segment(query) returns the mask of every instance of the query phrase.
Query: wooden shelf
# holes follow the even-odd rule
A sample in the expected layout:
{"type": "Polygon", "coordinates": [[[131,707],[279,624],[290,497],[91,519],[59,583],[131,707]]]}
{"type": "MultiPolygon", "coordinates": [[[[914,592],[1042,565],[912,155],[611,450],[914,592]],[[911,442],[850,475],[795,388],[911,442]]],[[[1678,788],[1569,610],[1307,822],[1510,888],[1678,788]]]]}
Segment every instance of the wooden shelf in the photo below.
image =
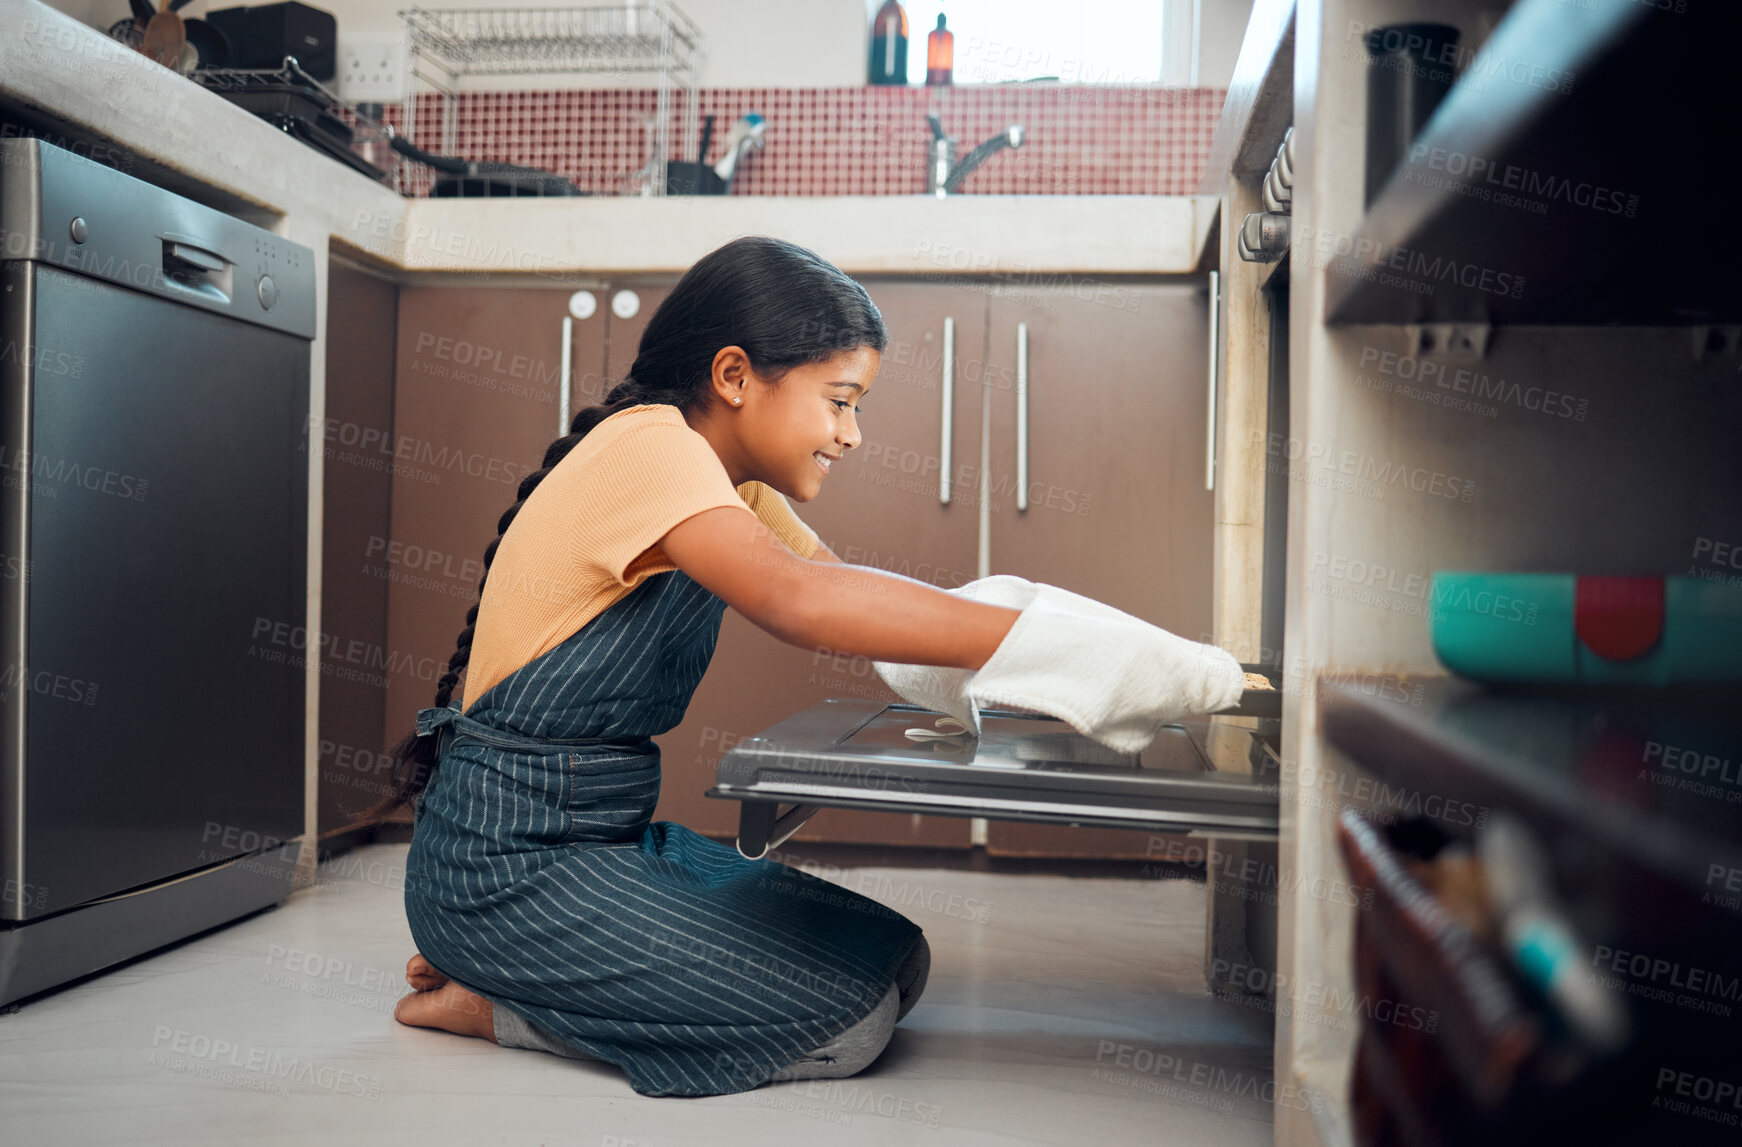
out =
{"type": "Polygon", "coordinates": [[[1296,236],[1295,245],[1331,262],[1325,317],[1330,324],[1445,322],[1551,325],[1627,324],[1668,325],[1742,321],[1742,285],[1713,239],[1701,242],[1701,210],[1723,211],[1738,163],[1720,111],[1734,103],[1732,50],[1742,32],[1742,4],[1690,3],[1680,12],[1625,0],[1519,0],[1467,65],[1400,167],[1381,190],[1354,236],[1296,236]]]}
{"type": "MultiPolygon", "coordinates": [[[[1727,798],[1742,791],[1742,731],[1734,717],[1742,708],[1742,690],[1646,695],[1595,697],[1491,690],[1445,676],[1422,680],[1418,705],[1344,685],[1326,685],[1320,702],[1328,740],[1377,777],[1448,802],[1483,810],[1504,809],[1547,831],[1568,832],[1696,897],[1706,892],[1714,865],[1742,872],[1742,803],[1727,798]],[[1682,771],[1689,760],[1727,762],[1704,775],[1682,771]]],[[[1436,819],[1456,836],[1474,828],[1460,810],[1436,819]]],[[[1742,906],[1726,909],[1742,926],[1742,906]]],[[[1714,911],[1742,898],[1732,893],[1714,911]]]]}

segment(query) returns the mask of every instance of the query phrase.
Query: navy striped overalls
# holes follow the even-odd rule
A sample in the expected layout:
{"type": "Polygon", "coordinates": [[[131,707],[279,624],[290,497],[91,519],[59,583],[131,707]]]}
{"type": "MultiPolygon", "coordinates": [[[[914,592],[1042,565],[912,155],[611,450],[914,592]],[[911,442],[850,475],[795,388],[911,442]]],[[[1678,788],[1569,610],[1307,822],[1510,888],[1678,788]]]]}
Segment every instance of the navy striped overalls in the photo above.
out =
{"type": "Polygon", "coordinates": [[[857,1023],[878,1005],[922,934],[916,923],[866,897],[769,859],[753,861],[672,821],[652,821],[660,786],[660,750],[651,737],[677,726],[712,656],[726,603],[680,570],[651,576],[556,647],[491,686],[463,716],[457,706],[420,710],[416,731],[439,736],[439,762],[417,805],[404,902],[413,939],[434,968],[594,1057],[621,1066],[635,1092],[700,1097],[748,1090],[857,1023]]]}

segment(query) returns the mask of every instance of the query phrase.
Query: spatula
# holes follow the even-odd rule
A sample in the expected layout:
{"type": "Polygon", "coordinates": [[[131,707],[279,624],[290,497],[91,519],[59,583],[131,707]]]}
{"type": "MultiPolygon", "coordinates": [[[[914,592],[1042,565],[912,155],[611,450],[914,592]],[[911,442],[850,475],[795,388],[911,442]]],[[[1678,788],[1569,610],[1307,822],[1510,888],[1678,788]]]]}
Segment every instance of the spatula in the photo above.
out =
{"type": "Polygon", "coordinates": [[[181,19],[172,9],[170,0],[163,0],[162,6],[153,14],[145,28],[141,52],[162,66],[173,68],[178,62],[185,39],[185,29],[181,19]]]}

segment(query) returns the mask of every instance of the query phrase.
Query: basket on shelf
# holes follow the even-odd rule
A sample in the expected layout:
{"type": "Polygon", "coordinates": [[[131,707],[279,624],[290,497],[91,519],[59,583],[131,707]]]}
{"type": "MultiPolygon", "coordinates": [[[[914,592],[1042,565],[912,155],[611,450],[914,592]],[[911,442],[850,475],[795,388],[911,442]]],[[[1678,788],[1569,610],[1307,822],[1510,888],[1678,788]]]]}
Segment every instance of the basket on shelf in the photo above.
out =
{"type": "MultiPolygon", "coordinates": [[[[520,75],[586,75],[653,76],[657,93],[650,159],[636,175],[643,195],[666,193],[666,161],[672,150],[671,108],[674,89],[684,92],[683,155],[695,153],[698,138],[699,102],[698,85],[705,54],[705,40],[698,26],[669,0],[626,0],[615,4],[569,8],[441,9],[408,8],[398,11],[406,26],[411,76],[430,85],[441,97],[440,150],[450,153],[455,149],[455,100],[466,77],[520,75]]],[[[417,97],[415,87],[406,100],[404,136],[414,139],[417,97]]]]}

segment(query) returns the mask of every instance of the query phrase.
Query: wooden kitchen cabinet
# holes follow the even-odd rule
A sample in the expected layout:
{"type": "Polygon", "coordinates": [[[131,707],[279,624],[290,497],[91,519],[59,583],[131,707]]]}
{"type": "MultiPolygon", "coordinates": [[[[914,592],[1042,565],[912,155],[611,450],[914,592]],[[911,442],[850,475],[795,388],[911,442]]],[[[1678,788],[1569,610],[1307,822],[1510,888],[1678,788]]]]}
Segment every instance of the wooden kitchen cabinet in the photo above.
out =
{"type": "MultiPolygon", "coordinates": [[[[385,280],[334,260],[328,273],[325,397],[325,424],[310,424],[304,446],[324,450],[320,631],[346,644],[357,640],[369,649],[382,649],[386,643],[389,584],[381,564],[389,535],[393,477],[371,452],[359,450],[365,428],[385,443],[393,428],[393,331],[396,321],[398,287],[385,280]]],[[[323,673],[320,680],[317,830],[322,839],[341,832],[357,813],[385,795],[388,782],[384,720],[385,690],[366,675],[323,673]]]]}
{"type": "MultiPolygon", "coordinates": [[[[1055,585],[1106,603],[1191,640],[1210,641],[1213,495],[1205,487],[1208,323],[1207,292],[1201,281],[1051,285],[991,298],[987,363],[990,386],[990,571],[1055,585]],[[1027,508],[1018,508],[1020,351],[1025,335],[1027,372],[1027,508]]],[[[987,828],[987,848],[993,854],[1109,857],[1150,855],[1152,833],[993,821],[987,828]]]]}
{"type": "MultiPolygon", "coordinates": [[[[898,572],[949,589],[976,577],[978,512],[975,489],[982,401],[980,379],[985,337],[986,294],[954,285],[868,278],[863,281],[884,318],[890,338],[876,382],[860,404],[861,445],[836,466],[816,499],[792,507],[843,561],[898,572]],[[954,376],[949,504],[941,502],[945,319],[952,319],[954,376]]],[[[897,701],[866,659],[801,649],[782,643],[728,609],[712,661],[680,726],[658,739],[665,754],[658,816],[731,841],[737,833],[738,803],[704,798],[721,756],[741,738],[755,735],[816,702],[831,697],[874,697],[897,701]]],[[[968,848],[970,822],[965,819],[824,808],[794,839],[968,848]]]]}

